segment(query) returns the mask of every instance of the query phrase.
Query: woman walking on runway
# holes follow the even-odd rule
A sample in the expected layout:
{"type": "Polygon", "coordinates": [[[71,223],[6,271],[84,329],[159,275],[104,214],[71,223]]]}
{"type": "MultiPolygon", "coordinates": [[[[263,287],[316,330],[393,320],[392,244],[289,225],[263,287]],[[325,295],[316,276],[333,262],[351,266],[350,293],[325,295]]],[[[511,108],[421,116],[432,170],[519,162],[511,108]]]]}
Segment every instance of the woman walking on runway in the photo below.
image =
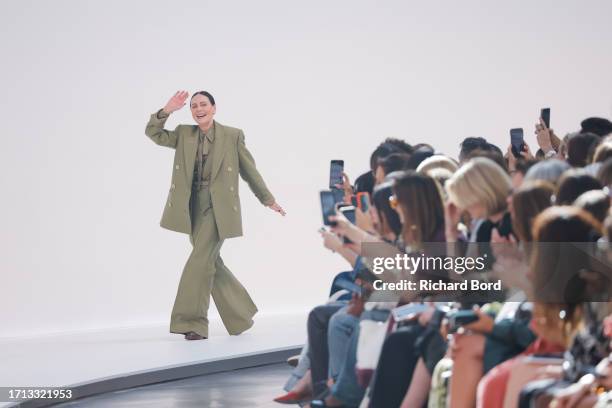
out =
{"type": "Polygon", "coordinates": [[[165,228],[188,234],[193,248],[182,273],[171,317],[170,333],[184,334],[186,340],[199,340],[208,338],[208,320],[207,315],[211,295],[214,300],[223,322],[230,335],[237,335],[250,328],[257,308],[246,290],[226,266],[220,256],[220,250],[224,240],[243,235],[238,187],[238,174],[244,179],[261,203],[284,216],[285,212],[276,202],[256,167],[254,159],[246,147],[243,130],[219,124],[214,118],[216,106],[213,96],[205,91],[196,92],[190,99],[191,114],[197,125],[178,125],[173,131],[164,129],[164,125],[169,115],[183,107],[188,97],[187,91],[178,91],[163,108],[152,114],[145,130],[146,135],[157,144],[175,149],[171,186],[160,225],[165,228]]]}

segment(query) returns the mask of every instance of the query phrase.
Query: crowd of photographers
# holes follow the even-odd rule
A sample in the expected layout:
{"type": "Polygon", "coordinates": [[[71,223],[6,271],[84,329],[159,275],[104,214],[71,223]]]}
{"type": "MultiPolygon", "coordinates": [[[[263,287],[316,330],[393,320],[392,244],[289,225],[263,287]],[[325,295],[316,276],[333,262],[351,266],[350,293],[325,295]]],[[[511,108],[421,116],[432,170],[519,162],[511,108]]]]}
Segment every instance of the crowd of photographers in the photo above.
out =
{"type": "Polygon", "coordinates": [[[340,185],[342,201],[325,221],[330,227],[320,230],[324,246],[344,258],[351,266],[332,280],[329,300],[311,310],[307,324],[308,339],[300,356],[290,360],[295,367],[278,402],[314,407],[371,407],[375,408],[452,407],[573,407],[610,406],[612,400],[612,355],[609,347],[612,329],[612,299],[609,294],[608,240],[612,225],[609,188],[612,184],[612,122],[594,117],[582,121],[580,130],[560,139],[541,117],[535,128],[538,149],[534,153],[522,139],[514,139],[505,151],[481,138],[467,138],[461,143],[458,160],[436,152],[429,144],[411,145],[398,139],[386,139],[371,153],[370,170],[350,183],[348,175],[340,185]],[[389,256],[396,254],[419,256],[442,244],[448,256],[491,254],[484,276],[502,278],[504,299],[460,298],[450,299],[435,293],[403,291],[395,298],[373,288],[374,280],[400,282],[401,271],[372,275],[372,260],[365,248],[376,248],[389,256]],[[600,252],[566,248],[560,243],[593,243],[600,252]],[[599,255],[599,269],[592,265],[599,255]]]}

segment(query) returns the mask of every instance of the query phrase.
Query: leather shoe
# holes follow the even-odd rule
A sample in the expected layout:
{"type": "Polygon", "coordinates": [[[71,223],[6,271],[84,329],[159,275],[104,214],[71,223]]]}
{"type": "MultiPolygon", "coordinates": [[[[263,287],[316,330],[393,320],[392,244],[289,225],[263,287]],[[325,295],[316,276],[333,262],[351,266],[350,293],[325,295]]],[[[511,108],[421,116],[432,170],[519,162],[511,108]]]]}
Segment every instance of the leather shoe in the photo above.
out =
{"type": "Polygon", "coordinates": [[[292,391],[291,391],[286,394],[282,396],[275,398],[273,401],[283,404],[296,404],[309,401],[312,397],[308,395],[292,391]]]}
{"type": "Polygon", "coordinates": [[[290,367],[295,367],[297,366],[299,361],[300,355],[296,355],[289,357],[287,360],[288,365],[292,366],[290,367]]]}
{"type": "Polygon", "coordinates": [[[187,332],[189,333],[185,333],[185,339],[188,340],[198,340],[207,339],[207,337],[202,336],[197,333],[193,332],[187,332]]]}

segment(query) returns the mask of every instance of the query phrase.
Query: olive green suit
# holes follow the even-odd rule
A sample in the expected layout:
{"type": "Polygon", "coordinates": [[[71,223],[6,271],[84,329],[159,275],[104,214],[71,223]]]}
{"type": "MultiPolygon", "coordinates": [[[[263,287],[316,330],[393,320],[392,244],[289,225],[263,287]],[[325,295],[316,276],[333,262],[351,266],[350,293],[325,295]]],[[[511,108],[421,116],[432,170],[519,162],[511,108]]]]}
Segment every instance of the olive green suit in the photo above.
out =
{"type": "Polygon", "coordinates": [[[172,131],[163,129],[167,116],[159,111],[152,114],[145,131],[146,135],[157,144],[175,149],[171,186],[160,224],[164,228],[189,234],[193,249],[183,270],[172,313],[170,331],[176,333],[195,332],[208,338],[208,322],[207,313],[211,294],[229,334],[237,334],[251,327],[253,315],[257,312],[257,308],[244,288],[224,264],[219,254],[224,239],[242,235],[241,211],[238,190],[238,174],[244,179],[262,204],[271,205],[275,201],[265,184],[255,165],[254,159],[246,147],[242,130],[222,125],[215,121],[214,128],[215,139],[203,169],[209,186],[191,192],[198,141],[199,128],[195,125],[179,125],[172,131]]]}

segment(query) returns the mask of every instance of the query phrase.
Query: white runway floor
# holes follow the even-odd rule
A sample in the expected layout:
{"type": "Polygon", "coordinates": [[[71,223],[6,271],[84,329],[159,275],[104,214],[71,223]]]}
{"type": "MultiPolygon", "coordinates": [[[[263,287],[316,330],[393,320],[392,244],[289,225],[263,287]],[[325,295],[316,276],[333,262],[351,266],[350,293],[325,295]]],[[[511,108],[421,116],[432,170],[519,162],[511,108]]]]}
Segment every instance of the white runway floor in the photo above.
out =
{"type": "MultiPolygon", "coordinates": [[[[64,335],[52,335],[33,338],[10,338],[0,339],[0,387],[81,387],[79,395],[97,393],[150,383],[261,364],[268,364],[285,357],[303,344],[306,337],[306,312],[302,315],[282,315],[256,316],[254,328],[238,336],[229,336],[219,320],[211,320],[210,339],[198,341],[185,341],[182,336],[168,333],[168,325],[151,327],[129,328],[64,335]]],[[[0,402],[0,407],[13,406],[8,402],[0,402]]],[[[42,406],[35,403],[27,404],[23,406],[42,406]]]]}

